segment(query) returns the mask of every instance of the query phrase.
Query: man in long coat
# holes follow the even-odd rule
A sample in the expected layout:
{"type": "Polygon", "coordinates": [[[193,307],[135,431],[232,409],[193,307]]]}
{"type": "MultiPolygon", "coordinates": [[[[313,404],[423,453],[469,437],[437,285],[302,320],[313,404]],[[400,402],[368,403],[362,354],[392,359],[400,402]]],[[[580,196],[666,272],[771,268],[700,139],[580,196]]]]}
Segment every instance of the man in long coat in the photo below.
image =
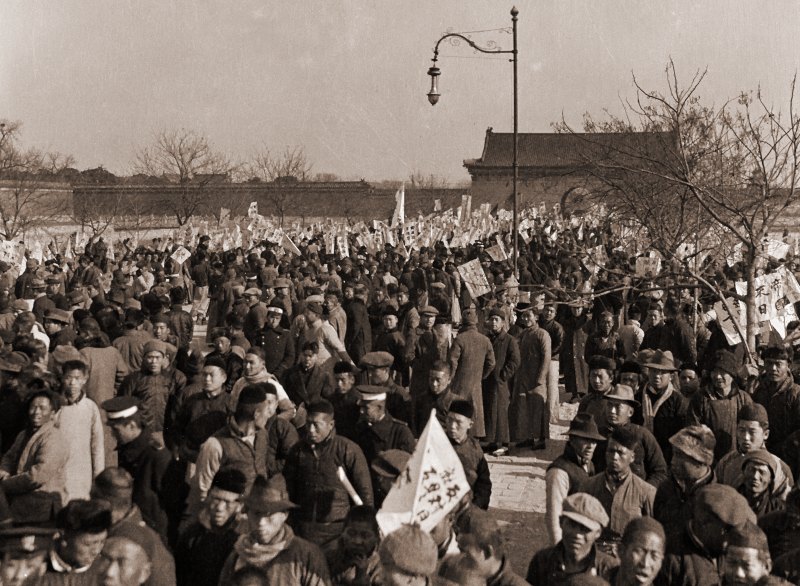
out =
{"type": "MultiPolygon", "coordinates": [[[[533,449],[544,449],[549,435],[550,414],[547,399],[547,384],[551,355],[551,343],[549,334],[537,325],[535,318],[531,316],[530,327],[523,330],[519,337],[521,365],[514,378],[514,386],[510,412],[510,428],[512,441],[523,443],[532,442],[533,449]]],[[[524,312],[533,314],[533,308],[527,308],[524,312]]]]}
{"type": "Polygon", "coordinates": [[[508,452],[508,447],[510,440],[508,417],[508,410],[510,402],[510,385],[514,375],[520,364],[520,352],[516,339],[503,329],[505,318],[504,312],[499,308],[494,308],[489,313],[487,320],[487,330],[493,347],[496,363],[493,373],[483,381],[484,397],[484,407],[486,426],[486,440],[494,451],[494,455],[502,455],[508,452]]]}
{"type": "Polygon", "coordinates": [[[465,399],[471,401],[475,410],[473,431],[474,437],[483,438],[485,433],[482,381],[492,373],[495,367],[495,357],[491,341],[484,335],[477,331],[477,316],[474,310],[466,310],[462,316],[462,327],[451,346],[448,359],[453,373],[451,387],[456,394],[465,399]]]}

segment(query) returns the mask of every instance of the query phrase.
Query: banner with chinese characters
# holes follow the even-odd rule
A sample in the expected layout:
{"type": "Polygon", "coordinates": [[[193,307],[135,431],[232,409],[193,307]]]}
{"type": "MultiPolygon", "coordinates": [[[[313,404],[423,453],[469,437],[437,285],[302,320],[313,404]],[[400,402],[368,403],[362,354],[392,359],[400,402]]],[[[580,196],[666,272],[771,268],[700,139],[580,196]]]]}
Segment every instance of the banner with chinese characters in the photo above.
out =
{"type": "Polygon", "coordinates": [[[405,468],[394,482],[377,516],[377,520],[384,537],[404,524],[414,524],[429,532],[449,513],[470,490],[463,468],[457,454],[451,445],[433,410],[426,426],[421,435],[414,451],[405,468]]]}
{"type": "Polygon", "coordinates": [[[471,296],[476,299],[482,295],[492,292],[485,273],[478,259],[474,259],[464,264],[458,266],[458,271],[468,290],[471,296]]]}

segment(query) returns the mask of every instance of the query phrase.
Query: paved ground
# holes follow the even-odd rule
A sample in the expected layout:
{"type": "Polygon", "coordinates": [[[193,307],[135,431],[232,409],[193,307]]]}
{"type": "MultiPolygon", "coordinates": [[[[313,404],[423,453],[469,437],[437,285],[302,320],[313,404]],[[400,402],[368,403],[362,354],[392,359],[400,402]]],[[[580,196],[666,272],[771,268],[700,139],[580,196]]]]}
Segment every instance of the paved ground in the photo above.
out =
{"type": "MultiPolygon", "coordinates": [[[[561,402],[559,412],[559,423],[550,425],[551,439],[546,450],[535,452],[528,449],[512,450],[511,455],[497,458],[488,456],[493,485],[490,513],[502,523],[508,543],[509,555],[513,568],[524,577],[530,559],[535,552],[548,545],[544,522],[545,498],[544,474],[549,463],[563,452],[568,424],[577,410],[577,405],[566,402],[561,402]]],[[[205,339],[206,325],[195,326],[195,340],[202,343],[205,339]]],[[[566,397],[562,391],[562,401],[566,397]]]]}
{"type": "Polygon", "coordinates": [[[488,456],[493,485],[492,497],[489,511],[504,527],[510,560],[515,571],[524,577],[529,562],[533,554],[547,545],[547,535],[544,522],[545,502],[544,474],[549,463],[563,452],[568,424],[577,410],[577,405],[562,401],[559,411],[559,423],[550,425],[551,439],[546,450],[535,452],[527,449],[512,450],[511,455],[498,458],[488,456]]]}

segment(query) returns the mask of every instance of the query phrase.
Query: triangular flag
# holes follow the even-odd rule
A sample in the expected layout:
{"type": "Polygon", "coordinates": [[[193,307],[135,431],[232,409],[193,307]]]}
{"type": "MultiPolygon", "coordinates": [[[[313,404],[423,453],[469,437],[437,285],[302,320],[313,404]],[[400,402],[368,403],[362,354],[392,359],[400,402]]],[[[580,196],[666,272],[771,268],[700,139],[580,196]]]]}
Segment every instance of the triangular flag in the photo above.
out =
{"type": "Polygon", "coordinates": [[[377,515],[377,520],[384,535],[388,534],[405,524],[415,524],[428,533],[451,511],[470,490],[461,462],[446,435],[433,410],[426,426],[422,433],[415,449],[405,468],[395,481],[377,515]]]}

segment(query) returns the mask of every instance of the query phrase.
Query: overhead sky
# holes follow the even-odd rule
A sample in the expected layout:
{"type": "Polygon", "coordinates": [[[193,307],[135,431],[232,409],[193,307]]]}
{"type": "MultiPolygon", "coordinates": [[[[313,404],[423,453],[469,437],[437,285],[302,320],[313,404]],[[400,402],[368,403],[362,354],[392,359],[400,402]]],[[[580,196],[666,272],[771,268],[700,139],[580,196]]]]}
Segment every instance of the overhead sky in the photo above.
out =
{"type": "MultiPolygon", "coordinates": [[[[186,128],[203,133],[220,150],[241,161],[265,145],[274,150],[302,144],[316,172],[333,172],[344,178],[403,179],[414,170],[457,180],[469,179],[461,161],[480,156],[486,127],[509,132],[512,126],[512,69],[502,58],[485,58],[464,46],[442,48],[439,105],[431,107],[426,98],[432,46],[442,33],[510,27],[510,3],[484,0],[5,0],[0,3],[0,117],[23,121],[25,144],[73,154],[80,169],[101,165],[118,174],[129,172],[135,151],[161,129],[186,128]]],[[[664,66],[671,55],[681,76],[687,79],[698,69],[709,68],[700,93],[706,101],[719,104],[743,90],[759,87],[778,105],[786,102],[790,80],[800,65],[800,7],[795,0],[757,2],[750,0],[623,1],[519,0],[520,131],[547,132],[562,115],[578,124],[584,111],[619,110],[620,97],[632,97],[631,72],[647,87],[664,89],[664,66]]],[[[511,35],[496,32],[471,35],[477,41],[495,41],[510,49],[511,35]]]]}

